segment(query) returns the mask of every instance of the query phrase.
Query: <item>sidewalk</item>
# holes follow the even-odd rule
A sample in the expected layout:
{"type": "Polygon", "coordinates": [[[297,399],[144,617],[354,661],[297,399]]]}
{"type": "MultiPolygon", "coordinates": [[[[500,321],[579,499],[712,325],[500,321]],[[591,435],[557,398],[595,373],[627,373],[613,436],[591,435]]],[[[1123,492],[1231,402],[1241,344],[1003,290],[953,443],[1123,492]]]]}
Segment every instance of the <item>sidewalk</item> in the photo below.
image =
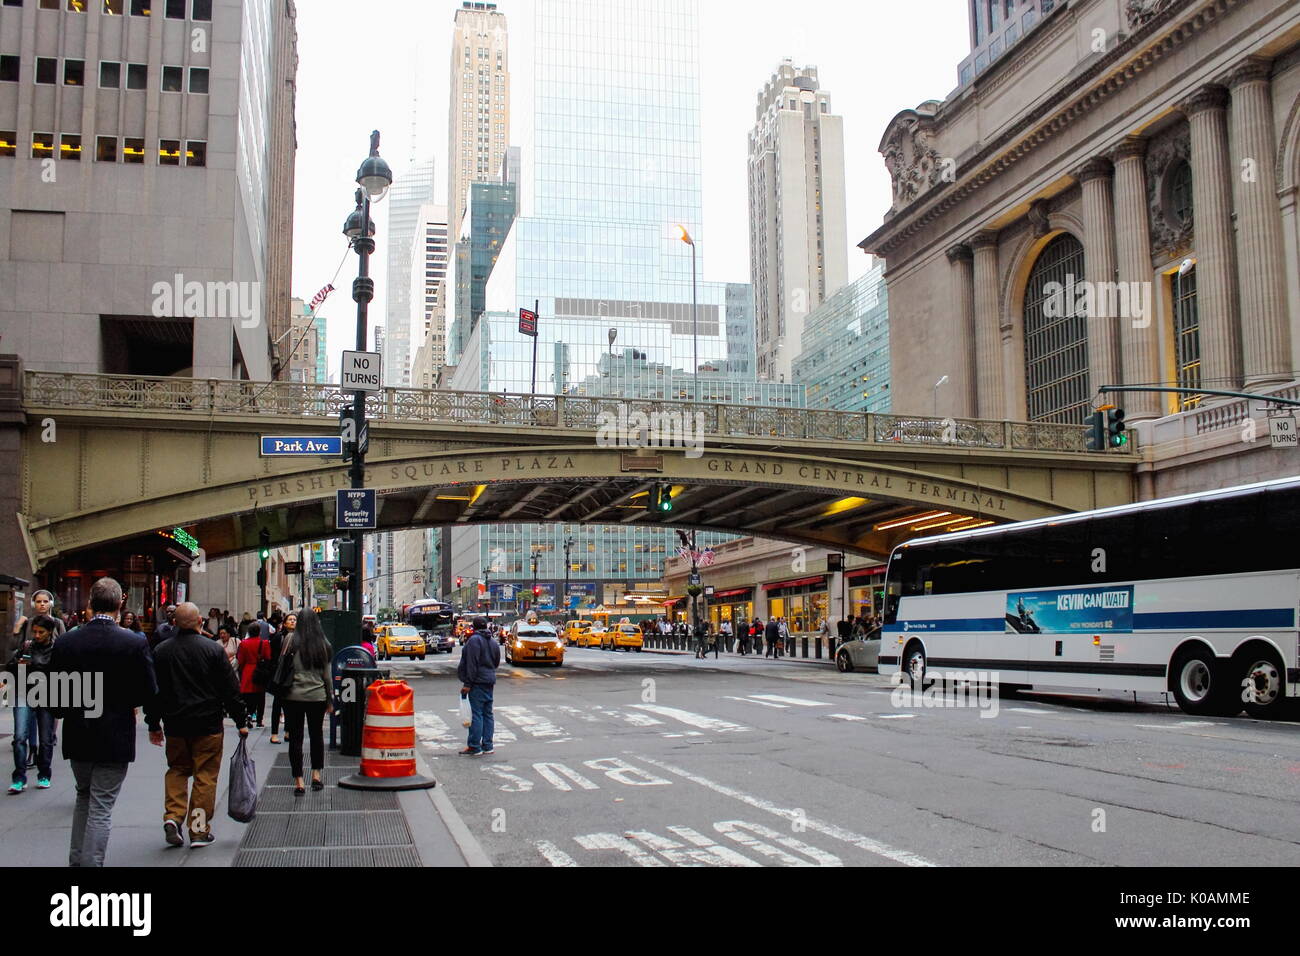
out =
{"type": "MultiPolygon", "coordinates": [[[[250,824],[240,824],[226,816],[229,760],[238,742],[238,733],[227,723],[212,846],[195,850],[166,846],[162,829],[163,781],[166,767],[163,750],[150,744],[142,721],[138,724],[137,754],[116,803],[106,865],[115,867],[442,866],[490,865],[441,789],[395,794],[343,790],[335,785],[339,778],[356,771],[360,758],[346,758],[326,749],[325,790],[295,797],[288,767],[287,743],[269,744],[269,727],[251,729],[248,739],[259,782],[258,814],[250,824]]],[[[70,766],[56,753],[51,789],[35,790],[35,771],[30,772],[28,790],[20,795],[0,797],[0,865],[66,867],[75,794],[70,766]]],[[[12,771],[12,710],[0,709],[5,732],[0,733],[0,765],[12,771]]],[[[431,775],[427,763],[417,754],[421,774],[431,775]]]]}

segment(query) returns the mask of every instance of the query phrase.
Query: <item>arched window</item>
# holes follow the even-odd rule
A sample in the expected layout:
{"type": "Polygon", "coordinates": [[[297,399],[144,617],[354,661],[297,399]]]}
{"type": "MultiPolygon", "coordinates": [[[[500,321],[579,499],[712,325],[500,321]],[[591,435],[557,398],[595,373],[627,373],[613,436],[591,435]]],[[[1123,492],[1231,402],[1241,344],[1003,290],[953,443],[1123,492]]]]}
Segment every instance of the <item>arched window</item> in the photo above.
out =
{"type": "Polygon", "coordinates": [[[1043,249],[1030,275],[1025,295],[1024,316],[1027,406],[1029,420],[1067,424],[1083,424],[1091,410],[1088,365],[1087,319],[1082,293],[1085,281],[1083,245],[1070,234],[1060,234],[1043,249]]]}

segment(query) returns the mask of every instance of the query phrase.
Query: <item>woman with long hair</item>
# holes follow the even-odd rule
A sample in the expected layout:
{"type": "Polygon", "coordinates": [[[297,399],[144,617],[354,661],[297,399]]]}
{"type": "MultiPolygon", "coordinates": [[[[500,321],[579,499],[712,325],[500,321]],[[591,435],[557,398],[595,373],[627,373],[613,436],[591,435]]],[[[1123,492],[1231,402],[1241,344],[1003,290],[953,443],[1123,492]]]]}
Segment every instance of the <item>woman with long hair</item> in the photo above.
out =
{"type": "Polygon", "coordinates": [[[122,613],[122,627],[137,634],[143,635],[143,629],[138,616],[133,612],[128,610],[122,613]]]}
{"type": "MultiPolygon", "coordinates": [[[[270,625],[263,621],[257,622],[261,629],[261,635],[269,640],[272,657],[272,670],[274,674],[286,643],[296,630],[298,615],[292,613],[284,620],[283,627],[270,634],[270,625]]],[[[282,712],[282,700],[276,696],[272,702],[270,743],[275,744],[280,743],[279,735],[282,712]]]]}
{"type": "Polygon", "coordinates": [[[295,794],[305,794],[303,774],[303,750],[304,726],[309,737],[313,790],[322,790],[324,785],[321,775],[324,764],[324,716],[332,711],[332,697],[330,683],[331,650],[317,615],[307,609],[296,622],[296,630],[287,634],[281,650],[282,656],[292,654],[292,680],[282,701],[289,744],[291,772],[295,780],[295,794]]]}

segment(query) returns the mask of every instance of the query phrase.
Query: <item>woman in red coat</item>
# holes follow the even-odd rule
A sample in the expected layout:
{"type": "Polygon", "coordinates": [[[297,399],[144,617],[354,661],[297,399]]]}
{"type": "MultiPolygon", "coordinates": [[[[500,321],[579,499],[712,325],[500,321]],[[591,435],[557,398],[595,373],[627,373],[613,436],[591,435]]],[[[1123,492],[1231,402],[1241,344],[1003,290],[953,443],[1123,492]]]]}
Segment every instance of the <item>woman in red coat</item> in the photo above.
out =
{"type": "Polygon", "coordinates": [[[255,718],[257,727],[262,727],[265,702],[265,686],[257,683],[254,675],[258,661],[271,661],[271,646],[269,641],[261,637],[259,624],[254,621],[248,625],[246,638],[238,646],[236,663],[240,677],[240,691],[249,713],[250,720],[255,718]]]}

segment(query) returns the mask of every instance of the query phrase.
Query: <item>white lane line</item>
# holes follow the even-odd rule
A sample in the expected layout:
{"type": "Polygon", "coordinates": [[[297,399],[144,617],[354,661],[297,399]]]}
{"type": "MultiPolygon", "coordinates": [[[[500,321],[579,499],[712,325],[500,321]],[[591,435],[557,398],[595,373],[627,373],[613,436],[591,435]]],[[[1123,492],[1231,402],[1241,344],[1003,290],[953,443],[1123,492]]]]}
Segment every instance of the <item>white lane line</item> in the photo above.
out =
{"type": "Polygon", "coordinates": [[[663,762],[643,755],[633,755],[638,759],[687,780],[789,821],[799,820],[805,827],[903,865],[915,867],[931,867],[939,865],[909,851],[895,848],[883,843],[777,805],[771,802],[718,783],[663,762]]]}
{"type": "Polygon", "coordinates": [[[646,711],[669,718],[699,729],[722,733],[747,731],[749,728],[731,722],[661,705],[647,704],[636,704],[631,706],[636,709],[646,711]]]}
{"type": "Polygon", "coordinates": [[[1049,715],[1055,712],[1039,709],[1020,707],[1013,707],[1009,708],[1004,708],[1010,712],[1044,715],[1049,715]]]}
{"type": "Polygon", "coordinates": [[[869,718],[863,716],[847,714],[829,714],[827,717],[843,721],[868,722],[869,718]]]}
{"type": "Polygon", "coordinates": [[[777,702],[784,704],[803,707],[817,707],[832,706],[829,702],[814,701],[777,695],[763,694],[752,694],[750,696],[758,700],[763,700],[777,702]]]}
{"type": "Polygon", "coordinates": [[[515,705],[509,706],[499,706],[495,707],[495,713],[503,716],[525,732],[534,737],[551,738],[565,736],[565,731],[544,717],[533,713],[524,707],[515,705]]]}
{"type": "Polygon", "coordinates": [[[573,858],[549,841],[542,840],[534,842],[535,846],[552,867],[578,867],[577,863],[573,858]]]}
{"type": "Polygon", "coordinates": [[[916,714],[881,714],[876,716],[880,719],[911,719],[916,717],[916,714]]]}
{"type": "Polygon", "coordinates": [[[744,697],[726,696],[724,699],[734,700],[753,704],[757,704],[771,708],[788,709],[788,705],[775,703],[744,697]]]}

